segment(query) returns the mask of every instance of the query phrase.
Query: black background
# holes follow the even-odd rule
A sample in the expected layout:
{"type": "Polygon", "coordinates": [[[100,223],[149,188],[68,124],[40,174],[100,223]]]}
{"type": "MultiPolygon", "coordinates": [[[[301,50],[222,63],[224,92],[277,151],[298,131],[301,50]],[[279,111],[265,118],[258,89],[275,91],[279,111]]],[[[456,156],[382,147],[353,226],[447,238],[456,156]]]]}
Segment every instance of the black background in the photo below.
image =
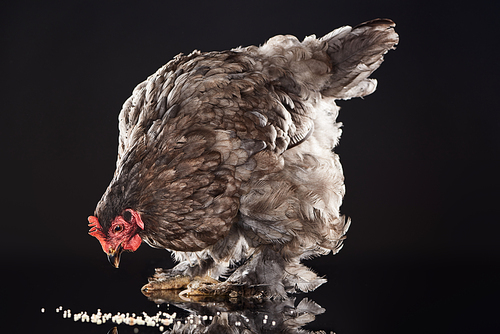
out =
{"type": "Polygon", "coordinates": [[[292,34],[301,39],[310,34],[323,35],[340,26],[353,25],[381,16],[395,20],[401,43],[372,76],[380,83],[375,93],[363,99],[339,102],[344,130],[338,151],[344,168],[347,192],[341,211],[353,220],[344,249],[338,255],[316,259],[308,263],[318,272],[327,276],[330,282],[308,296],[328,310],[307,328],[332,330],[338,333],[473,333],[500,329],[498,318],[499,278],[498,206],[500,130],[498,87],[500,30],[498,26],[499,5],[493,1],[223,1],[19,1],[0,4],[1,50],[1,122],[3,174],[2,201],[2,272],[8,296],[16,296],[14,300],[2,303],[2,316],[19,331],[40,330],[105,333],[108,329],[40,315],[40,306],[53,315],[56,306],[92,311],[98,308],[148,308],[149,303],[138,290],[156,265],[172,266],[168,253],[143,245],[135,254],[124,254],[120,271],[110,267],[97,241],[87,235],[87,220],[112,177],[117,149],[117,114],[134,87],[179,52],[222,50],[242,46],[261,44],[276,34],[292,34]],[[28,315],[40,321],[27,326],[18,320],[28,315]]]}

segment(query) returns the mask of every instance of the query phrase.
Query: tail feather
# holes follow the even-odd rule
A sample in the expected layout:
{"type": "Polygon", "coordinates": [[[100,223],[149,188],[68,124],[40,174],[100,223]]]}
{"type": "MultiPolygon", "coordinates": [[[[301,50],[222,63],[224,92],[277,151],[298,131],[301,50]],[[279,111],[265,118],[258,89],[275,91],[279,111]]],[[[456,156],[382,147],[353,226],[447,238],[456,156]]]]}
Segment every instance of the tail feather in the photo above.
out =
{"type": "Polygon", "coordinates": [[[332,69],[332,73],[322,92],[323,95],[343,99],[347,99],[364,96],[373,92],[376,87],[376,80],[372,79],[368,79],[368,76],[379,67],[383,60],[383,55],[395,47],[400,39],[394,29],[395,23],[388,19],[376,19],[361,24],[353,28],[348,26],[339,28],[321,38],[322,41],[326,41],[328,45],[327,52],[331,60],[332,69]]]}

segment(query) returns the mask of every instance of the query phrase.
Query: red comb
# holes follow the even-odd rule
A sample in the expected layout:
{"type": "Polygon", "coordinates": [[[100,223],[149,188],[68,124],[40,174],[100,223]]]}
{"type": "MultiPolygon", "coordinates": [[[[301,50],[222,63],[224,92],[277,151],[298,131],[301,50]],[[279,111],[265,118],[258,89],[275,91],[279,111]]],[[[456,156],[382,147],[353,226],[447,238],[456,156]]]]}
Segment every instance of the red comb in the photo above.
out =
{"type": "Polygon", "coordinates": [[[98,218],[94,216],[90,216],[88,217],[89,225],[87,226],[91,227],[89,231],[89,235],[96,237],[99,241],[105,253],[106,251],[106,235],[102,232],[102,228],[100,224],[99,223],[98,218]]]}

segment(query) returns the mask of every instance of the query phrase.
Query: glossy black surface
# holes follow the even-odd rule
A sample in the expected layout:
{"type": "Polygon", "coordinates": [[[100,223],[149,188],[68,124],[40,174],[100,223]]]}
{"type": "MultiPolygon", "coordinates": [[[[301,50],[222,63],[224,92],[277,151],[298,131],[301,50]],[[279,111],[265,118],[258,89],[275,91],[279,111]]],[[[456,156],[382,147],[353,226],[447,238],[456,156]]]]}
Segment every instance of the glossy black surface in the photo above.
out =
{"type": "MultiPolygon", "coordinates": [[[[500,295],[498,221],[500,153],[498,102],[498,4],[492,1],[461,2],[373,1],[295,1],[234,2],[100,1],[13,1],[0,4],[1,43],[2,177],[1,263],[3,283],[1,297],[2,332],[41,333],[107,333],[113,325],[94,325],[66,319],[54,311],[59,305],[76,312],[124,312],[153,314],[160,310],[184,316],[188,313],[171,305],[158,306],[139,291],[156,266],[172,267],[169,253],[143,245],[135,254],[124,254],[118,271],[110,266],[96,239],[87,235],[87,219],[113,175],[117,146],[117,116],[121,106],[136,85],[179,52],[221,50],[243,45],[260,44],[275,34],[293,34],[300,38],[313,33],[320,36],[344,24],[353,25],[379,16],[393,19],[401,39],[397,50],[391,51],[373,76],[380,83],[375,93],[365,98],[339,102],[344,130],[338,149],[345,173],[347,193],[341,211],[353,219],[345,246],[338,255],[319,258],[307,263],[330,281],[312,293],[298,295],[295,305],[306,296],[326,310],[303,328],[340,334],[369,333],[499,333],[498,302],[500,295]]],[[[133,333],[135,327],[119,325],[119,333],[133,333]]],[[[138,327],[140,333],[158,333],[158,328],[138,327]]],[[[255,314],[258,323],[263,310],[255,314]]]]}
{"type": "MultiPolygon", "coordinates": [[[[303,328],[307,329],[331,331],[338,333],[442,333],[493,332],[498,325],[497,301],[500,296],[498,284],[500,274],[491,272],[491,263],[472,264],[468,263],[442,264],[437,263],[379,264],[337,264],[332,258],[332,268],[316,267],[319,272],[328,274],[329,282],[312,293],[296,295],[295,306],[305,297],[327,310],[303,328]]],[[[16,279],[14,307],[5,307],[3,313],[6,317],[8,326],[55,333],[105,333],[114,326],[110,322],[100,325],[65,319],[54,310],[60,306],[71,310],[73,314],[86,310],[89,315],[100,310],[114,314],[118,312],[154,315],[159,310],[169,313],[177,312],[177,319],[183,320],[190,314],[212,315],[217,311],[227,311],[231,314],[241,314],[244,309],[235,304],[228,308],[220,304],[216,306],[177,304],[183,308],[167,304],[158,305],[141,294],[140,287],[146,280],[147,270],[138,263],[128,263],[145,271],[138,273],[130,268],[123,268],[118,271],[98,266],[46,266],[12,270],[21,278],[16,279]],[[7,319],[18,319],[15,324],[7,319]],[[39,310],[45,307],[45,314],[39,310]]],[[[271,321],[283,319],[275,312],[279,301],[247,309],[245,316],[260,324],[265,314],[269,315],[268,328],[261,333],[272,333],[271,321]]],[[[128,326],[123,324],[118,326],[119,333],[133,333],[134,328],[138,328],[140,333],[159,333],[159,329],[145,326],[128,326]]]]}

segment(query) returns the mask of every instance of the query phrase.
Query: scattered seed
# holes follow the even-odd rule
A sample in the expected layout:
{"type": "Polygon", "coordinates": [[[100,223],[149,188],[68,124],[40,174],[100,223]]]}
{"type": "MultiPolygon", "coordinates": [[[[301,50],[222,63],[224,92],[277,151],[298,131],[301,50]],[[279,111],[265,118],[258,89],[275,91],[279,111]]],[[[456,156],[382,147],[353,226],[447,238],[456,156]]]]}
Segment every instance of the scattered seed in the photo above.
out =
{"type": "MultiPolygon", "coordinates": [[[[62,306],[55,309],[56,313],[62,312],[62,318],[73,318],[73,321],[90,322],[99,325],[103,324],[107,322],[111,322],[119,325],[123,323],[132,326],[139,325],[153,327],[159,327],[162,332],[166,328],[163,326],[167,326],[171,325],[176,317],[176,313],[170,314],[160,311],[155,315],[151,316],[144,312],[139,316],[134,313],[122,313],[118,312],[117,314],[107,313],[103,312],[101,309],[97,309],[96,313],[89,315],[86,311],[72,314],[70,309],[63,310],[62,306]]],[[[139,329],[135,326],[134,333],[138,333],[139,329]]],[[[41,312],[45,313],[45,308],[41,308],[41,312]]],[[[192,318],[191,321],[193,323],[192,318]]]]}

